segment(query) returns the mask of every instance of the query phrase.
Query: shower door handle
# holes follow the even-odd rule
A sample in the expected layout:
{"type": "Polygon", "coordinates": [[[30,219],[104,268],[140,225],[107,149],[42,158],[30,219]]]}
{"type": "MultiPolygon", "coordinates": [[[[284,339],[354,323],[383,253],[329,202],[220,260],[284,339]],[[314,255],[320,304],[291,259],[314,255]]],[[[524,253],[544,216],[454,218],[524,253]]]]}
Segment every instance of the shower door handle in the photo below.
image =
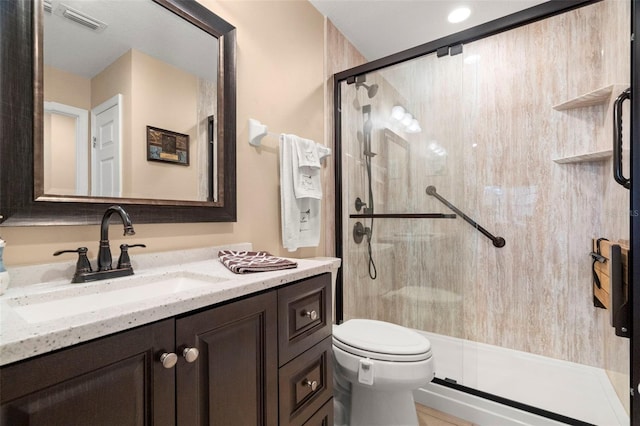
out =
{"type": "Polygon", "coordinates": [[[613,114],[613,173],[615,181],[624,187],[629,189],[631,185],[630,179],[624,177],[623,173],[622,158],[623,145],[622,134],[622,110],[624,101],[630,99],[631,95],[630,87],[620,94],[614,103],[613,114]]]}
{"type": "Polygon", "coordinates": [[[628,293],[628,287],[624,284],[628,282],[628,277],[624,276],[625,270],[623,262],[622,250],[620,245],[614,244],[610,246],[609,276],[610,274],[610,320],[611,324],[615,329],[615,335],[622,337],[630,337],[630,321],[631,317],[628,293]]]}

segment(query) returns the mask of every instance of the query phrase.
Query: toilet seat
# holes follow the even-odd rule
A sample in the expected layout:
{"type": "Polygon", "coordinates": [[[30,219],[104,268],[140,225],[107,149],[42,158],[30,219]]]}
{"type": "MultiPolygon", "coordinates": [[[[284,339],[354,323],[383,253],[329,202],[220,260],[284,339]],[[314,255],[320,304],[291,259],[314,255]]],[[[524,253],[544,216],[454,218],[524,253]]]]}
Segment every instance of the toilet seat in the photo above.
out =
{"type": "Polygon", "coordinates": [[[431,358],[431,346],[429,340],[414,331],[398,325],[376,320],[351,319],[333,329],[333,344],[344,351],[360,357],[384,361],[410,362],[421,361],[431,358]]]}

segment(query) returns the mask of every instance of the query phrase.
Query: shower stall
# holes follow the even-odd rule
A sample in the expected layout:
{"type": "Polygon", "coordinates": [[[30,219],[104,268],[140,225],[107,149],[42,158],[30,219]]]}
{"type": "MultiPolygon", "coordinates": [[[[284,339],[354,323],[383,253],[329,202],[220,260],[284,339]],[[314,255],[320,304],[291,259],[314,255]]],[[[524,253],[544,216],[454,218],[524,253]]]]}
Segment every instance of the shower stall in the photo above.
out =
{"type": "Polygon", "coordinates": [[[629,240],[629,192],[611,179],[611,112],[613,100],[630,84],[629,30],[631,2],[608,0],[597,2],[572,3],[572,10],[560,10],[566,3],[545,4],[477,28],[336,74],[336,252],[343,259],[337,293],[337,319],[366,318],[392,322],[423,332],[432,342],[436,365],[436,381],[416,394],[416,400],[477,422],[495,424],[504,414],[465,414],[469,404],[452,400],[469,396],[523,412],[524,423],[629,424],[629,339],[615,336],[609,322],[609,312],[594,305],[592,283],[592,239],[629,240]],[[597,100],[576,106],[576,99],[591,99],[604,92],[597,100]]]}

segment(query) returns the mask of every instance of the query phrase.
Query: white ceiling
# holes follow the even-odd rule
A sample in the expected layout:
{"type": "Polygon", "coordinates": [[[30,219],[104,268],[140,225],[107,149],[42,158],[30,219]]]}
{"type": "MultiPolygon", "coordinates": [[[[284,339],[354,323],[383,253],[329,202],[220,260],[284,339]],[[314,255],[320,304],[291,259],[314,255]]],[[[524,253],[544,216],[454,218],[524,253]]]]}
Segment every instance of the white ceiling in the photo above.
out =
{"type": "MultiPolygon", "coordinates": [[[[110,0],[103,2],[83,0],[52,0],[54,14],[45,13],[44,54],[46,64],[50,65],[91,78],[128,50],[134,48],[205,78],[217,69],[217,40],[148,0],[110,0]],[[107,23],[107,29],[99,33],[93,32],[54,13],[60,3],[64,3],[107,23]],[[172,35],[175,31],[189,35],[180,40],[172,35]]],[[[374,60],[454,33],[544,2],[546,0],[309,0],[312,4],[336,26],[368,60],[374,60]],[[471,17],[463,23],[451,24],[446,19],[450,11],[461,5],[471,8],[471,17]]]]}
{"type": "Polygon", "coordinates": [[[381,58],[440,38],[545,2],[545,0],[309,0],[312,4],[336,26],[345,36],[369,61],[381,58]],[[471,8],[471,15],[469,19],[459,24],[452,24],[447,21],[448,14],[459,5],[471,8]]]}
{"type": "Polygon", "coordinates": [[[217,39],[160,6],[148,0],[113,0],[103,1],[81,0],[52,0],[53,13],[44,12],[44,26],[43,47],[45,64],[89,78],[93,77],[122,55],[132,48],[210,81],[216,81],[218,48],[217,39]],[[60,15],[62,3],[107,24],[107,28],[100,32],[95,32],[60,15]]]}

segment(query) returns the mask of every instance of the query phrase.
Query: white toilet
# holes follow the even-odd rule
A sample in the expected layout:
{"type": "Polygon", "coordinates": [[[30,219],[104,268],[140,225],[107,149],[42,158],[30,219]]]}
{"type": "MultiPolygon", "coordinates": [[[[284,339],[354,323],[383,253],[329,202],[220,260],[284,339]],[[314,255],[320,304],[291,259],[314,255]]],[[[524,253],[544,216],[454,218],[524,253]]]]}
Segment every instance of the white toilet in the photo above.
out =
{"type": "Polygon", "coordinates": [[[380,321],[361,319],[353,319],[333,327],[334,383],[335,426],[417,426],[418,422],[412,392],[431,381],[434,376],[434,363],[429,340],[414,331],[398,325],[380,321]]]}

